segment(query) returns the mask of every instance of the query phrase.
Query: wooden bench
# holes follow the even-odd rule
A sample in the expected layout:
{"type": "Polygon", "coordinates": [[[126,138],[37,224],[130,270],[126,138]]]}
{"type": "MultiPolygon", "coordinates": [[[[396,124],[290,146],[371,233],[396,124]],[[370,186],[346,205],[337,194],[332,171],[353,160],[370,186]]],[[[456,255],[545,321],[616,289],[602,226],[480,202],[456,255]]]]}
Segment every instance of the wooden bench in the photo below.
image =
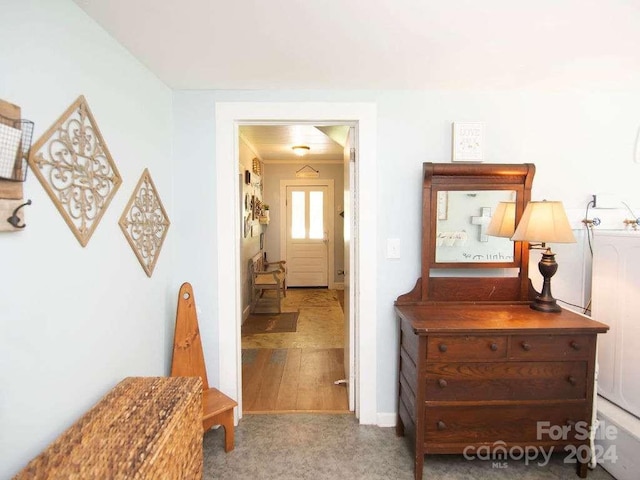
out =
{"type": "Polygon", "coordinates": [[[123,380],[15,476],[13,480],[61,480],[71,479],[154,480],[159,479],[184,480],[201,479],[203,471],[203,445],[201,415],[202,383],[199,378],[139,377],[130,377],[123,380]]]}
{"type": "Polygon", "coordinates": [[[228,452],[234,449],[234,409],[238,403],[215,388],[209,387],[196,311],[196,307],[192,287],[189,283],[184,283],[180,288],[178,300],[171,371],[171,376],[195,376],[201,378],[203,385],[202,408],[202,425],[205,432],[215,425],[223,425],[225,432],[225,451],[228,452]]]}
{"type": "Polygon", "coordinates": [[[265,291],[271,290],[275,291],[275,301],[277,305],[278,314],[282,312],[281,302],[282,297],[286,297],[286,261],[282,260],[270,262],[265,261],[262,252],[260,252],[251,258],[249,265],[250,270],[249,274],[251,285],[251,312],[254,313],[259,299],[263,298],[265,291]]]}

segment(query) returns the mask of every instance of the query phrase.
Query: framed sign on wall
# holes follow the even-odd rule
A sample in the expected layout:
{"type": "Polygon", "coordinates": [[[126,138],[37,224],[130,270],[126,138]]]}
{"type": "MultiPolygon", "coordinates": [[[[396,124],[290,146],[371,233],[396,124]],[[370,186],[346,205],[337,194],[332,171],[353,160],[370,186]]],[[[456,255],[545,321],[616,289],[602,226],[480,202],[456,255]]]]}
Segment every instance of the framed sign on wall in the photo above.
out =
{"type": "Polygon", "coordinates": [[[452,161],[469,162],[483,162],[483,157],[484,129],[483,123],[479,122],[453,122],[452,127],[452,161]]]}

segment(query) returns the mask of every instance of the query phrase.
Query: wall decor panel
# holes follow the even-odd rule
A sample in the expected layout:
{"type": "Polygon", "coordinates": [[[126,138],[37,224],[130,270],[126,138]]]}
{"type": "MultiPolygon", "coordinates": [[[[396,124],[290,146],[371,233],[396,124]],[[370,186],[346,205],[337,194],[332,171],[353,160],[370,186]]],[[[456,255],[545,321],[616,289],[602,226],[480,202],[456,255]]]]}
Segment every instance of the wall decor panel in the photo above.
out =
{"type": "Polygon", "coordinates": [[[32,147],[29,163],[31,168],[80,244],[86,246],[122,181],[121,177],[84,96],[80,96],[38,140],[32,147]]]}
{"type": "Polygon", "coordinates": [[[126,238],[147,275],[151,277],[157,261],[170,224],[168,217],[149,172],[145,169],[120,219],[119,224],[126,238]]]}

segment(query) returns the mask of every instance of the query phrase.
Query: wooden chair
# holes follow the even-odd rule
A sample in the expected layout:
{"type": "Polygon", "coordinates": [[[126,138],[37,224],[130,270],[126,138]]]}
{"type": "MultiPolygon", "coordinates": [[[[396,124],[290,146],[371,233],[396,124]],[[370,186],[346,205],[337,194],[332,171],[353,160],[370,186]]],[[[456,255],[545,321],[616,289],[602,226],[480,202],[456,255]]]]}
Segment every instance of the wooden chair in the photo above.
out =
{"type": "Polygon", "coordinates": [[[203,409],[202,424],[205,432],[215,425],[223,425],[225,432],[225,451],[228,452],[234,449],[234,408],[238,403],[215,388],[210,388],[208,382],[196,311],[195,299],[193,295],[192,286],[188,283],[184,283],[180,288],[178,301],[175,330],[171,371],[171,376],[199,376],[203,383],[203,397],[202,401],[203,409]]]}
{"type": "Polygon", "coordinates": [[[286,261],[283,260],[270,262],[265,261],[261,252],[250,259],[250,270],[251,292],[252,297],[251,304],[251,312],[254,313],[259,299],[263,298],[265,291],[273,289],[276,293],[276,299],[278,313],[282,313],[281,303],[282,297],[286,297],[287,284],[286,283],[286,261]]]}

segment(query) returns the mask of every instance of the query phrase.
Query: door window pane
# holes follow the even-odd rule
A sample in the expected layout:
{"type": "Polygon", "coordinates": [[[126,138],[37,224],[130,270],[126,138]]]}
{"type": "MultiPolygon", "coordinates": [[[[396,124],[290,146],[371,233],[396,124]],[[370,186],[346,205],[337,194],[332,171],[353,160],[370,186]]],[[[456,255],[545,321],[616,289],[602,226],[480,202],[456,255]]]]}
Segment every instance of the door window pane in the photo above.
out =
{"type": "Polygon", "coordinates": [[[306,237],[305,224],[305,192],[299,191],[293,191],[291,194],[291,239],[303,239],[306,237]]]}
{"type": "Polygon", "coordinates": [[[309,194],[309,239],[324,239],[324,227],[323,191],[311,191],[309,194]]]}

